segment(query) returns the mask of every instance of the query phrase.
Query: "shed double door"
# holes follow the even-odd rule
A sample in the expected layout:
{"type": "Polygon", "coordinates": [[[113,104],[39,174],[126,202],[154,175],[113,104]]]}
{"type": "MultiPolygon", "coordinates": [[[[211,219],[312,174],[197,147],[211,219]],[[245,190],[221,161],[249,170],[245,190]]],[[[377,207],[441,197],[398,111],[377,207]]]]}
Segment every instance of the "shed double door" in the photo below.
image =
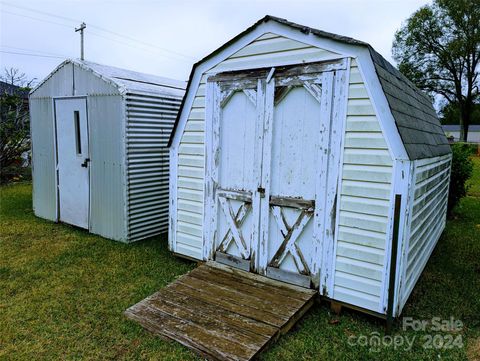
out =
{"type": "Polygon", "coordinates": [[[207,257],[237,267],[273,278],[307,287],[318,286],[321,262],[322,226],[325,220],[325,208],[329,149],[331,141],[330,131],[333,97],[333,71],[317,71],[322,68],[302,66],[253,76],[231,75],[219,75],[211,77],[207,83],[207,128],[207,170],[207,206],[205,224],[211,226],[207,235],[211,245],[207,257]]]}

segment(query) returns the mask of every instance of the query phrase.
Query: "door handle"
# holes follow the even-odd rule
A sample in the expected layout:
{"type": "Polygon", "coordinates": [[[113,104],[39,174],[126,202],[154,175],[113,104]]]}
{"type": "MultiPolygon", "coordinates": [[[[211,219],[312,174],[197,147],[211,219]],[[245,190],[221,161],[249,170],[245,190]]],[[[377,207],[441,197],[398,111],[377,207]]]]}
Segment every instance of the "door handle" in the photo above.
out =
{"type": "Polygon", "coordinates": [[[259,192],[260,196],[260,198],[264,198],[265,196],[265,188],[261,187],[258,187],[257,191],[259,192]]]}
{"type": "Polygon", "coordinates": [[[85,158],[84,162],[81,164],[81,167],[87,168],[88,166],[88,162],[90,162],[90,158],[85,158]]]}

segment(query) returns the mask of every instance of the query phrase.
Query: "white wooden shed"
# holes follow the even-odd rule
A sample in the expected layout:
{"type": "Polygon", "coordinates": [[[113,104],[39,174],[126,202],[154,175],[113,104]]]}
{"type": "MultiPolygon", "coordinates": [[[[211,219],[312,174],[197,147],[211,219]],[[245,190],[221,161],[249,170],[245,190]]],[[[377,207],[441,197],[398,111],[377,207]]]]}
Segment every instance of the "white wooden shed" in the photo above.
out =
{"type": "Polygon", "coordinates": [[[46,219],[68,223],[108,238],[125,242],[133,241],[167,231],[168,225],[168,141],[185,89],[185,83],[169,79],[79,60],[67,60],[60,65],[30,93],[30,103],[33,174],[33,207],[36,215],[46,219]]]}
{"type": "Polygon", "coordinates": [[[267,16],[194,65],[170,142],[170,214],[169,247],[176,254],[200,260],[214,260],[283,281],[318,289],[322,296],[383,317],[398,316],[420,275],[445,226],[451,155],[451,151],[430,100],[370,46],[363,42],[310,28],[271,16],[267,16]]]}

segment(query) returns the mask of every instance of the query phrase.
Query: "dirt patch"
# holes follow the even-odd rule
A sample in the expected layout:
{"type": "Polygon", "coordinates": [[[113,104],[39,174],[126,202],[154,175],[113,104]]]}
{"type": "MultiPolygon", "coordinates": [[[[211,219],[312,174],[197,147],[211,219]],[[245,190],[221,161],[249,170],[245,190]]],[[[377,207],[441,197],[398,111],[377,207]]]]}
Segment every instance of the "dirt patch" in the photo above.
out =
{"type": "Polygon", "coordinates": [[[469,342],[467,348],[467,359],[470,361],[480,361],[480,337],[476,339],[469,342]]]}

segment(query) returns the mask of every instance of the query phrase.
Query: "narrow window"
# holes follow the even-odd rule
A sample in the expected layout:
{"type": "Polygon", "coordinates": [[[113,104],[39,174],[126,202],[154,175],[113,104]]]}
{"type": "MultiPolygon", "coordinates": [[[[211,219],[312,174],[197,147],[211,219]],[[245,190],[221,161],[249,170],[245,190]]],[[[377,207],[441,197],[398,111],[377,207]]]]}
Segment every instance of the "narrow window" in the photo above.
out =
{"type": "Polygon", "coordinates": [[[82,151],[81,146],[80,124],[80,116],[79,111],[74,111],[74,117],[75,133],[76,147],[76,151],[77,155],[81,155],[82,151]]]}

